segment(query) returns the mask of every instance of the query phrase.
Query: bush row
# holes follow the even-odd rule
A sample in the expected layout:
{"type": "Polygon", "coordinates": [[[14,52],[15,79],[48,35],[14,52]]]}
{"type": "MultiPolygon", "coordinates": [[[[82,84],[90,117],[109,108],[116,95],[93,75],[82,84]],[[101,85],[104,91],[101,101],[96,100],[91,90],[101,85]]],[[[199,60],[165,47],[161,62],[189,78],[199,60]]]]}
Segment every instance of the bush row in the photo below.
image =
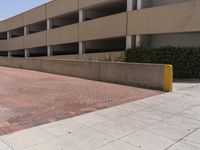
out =
{"type": "Polygon", "coordinates": [[[200,47],[193,48],[191,47],[173,47],[167,46],[169,47],[151,48],[138,48],[127,50],[125,53],[125,61],[128,62],[148,63],[165,64],[172,64],[174,69],[174,77],[177,78],[200,78],[200,47]]]}

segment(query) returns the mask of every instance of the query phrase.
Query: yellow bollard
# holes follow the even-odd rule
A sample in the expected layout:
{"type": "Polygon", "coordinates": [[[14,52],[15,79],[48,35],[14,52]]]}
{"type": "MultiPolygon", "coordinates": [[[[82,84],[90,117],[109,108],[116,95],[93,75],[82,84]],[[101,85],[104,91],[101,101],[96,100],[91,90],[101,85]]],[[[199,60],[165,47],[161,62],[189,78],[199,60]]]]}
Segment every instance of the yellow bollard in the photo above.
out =
{"type": "Polygon", "coordinates": [[[164,68],[164,91],[167,92],[172,92],[173,78],[173,66],[171,65],[165,65],[164,68]]]}

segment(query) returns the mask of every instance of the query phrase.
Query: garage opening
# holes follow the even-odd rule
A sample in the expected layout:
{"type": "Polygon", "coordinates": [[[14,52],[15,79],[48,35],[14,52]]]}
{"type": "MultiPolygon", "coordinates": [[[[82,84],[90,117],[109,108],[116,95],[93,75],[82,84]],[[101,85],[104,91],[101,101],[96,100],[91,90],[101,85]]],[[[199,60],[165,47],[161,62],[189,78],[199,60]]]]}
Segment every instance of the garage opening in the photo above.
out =
{"type": "Polygon", "coordinates": [[[22,49],[18,50],[17,50],[10,52],[12,53],[12,57],[24,57],[25,55],[24,54],[24,50],[22,49]]]}
{"type": "Polygon", "coordinates": [[[0,51],[0,56],[3,57],[7,57],[8,56],[8,52],[6,51],[0,51]]]}
{"type": "Polygon", "coordinates": [[[47,56],[47,47],[39,47],[35,48],[29,49],[30,53],[30,57],[36,57],[47,56]]]}
{"type": "Polygon", "coordinates": [[[24,29],[22,26],[21,28],[15,29],[10,31],[10,37],[13,38],[17,37],[24,36],[24,29]]]}
{"type": "Polygon", "coordinates": [[[1,32],[0,35],[0,40],[6,40],[7,38],[7,32],[1,32]]]}
{"type": "Polygon", "coordinates": [[[53,51],[53,55],[65,55],[74,54],[78,54],[78,43],[70,43],[66,44],[63,44],[51,46],[51,47],[53,51]]]}
{"type": "Polygon", "coordinates": [[[78,23],[79,19],[78,11],[74,12],[68,14],[62,15],[58,17],[56,17],[51,19],[52,23],[52,28],[56,28],[69,25],[72,24],[78,23]]]}
{"type": "Polygon", "coordinates": [[[119,37],[117,38],[103,39],[99,40],[87,41],[85,43],[85,52],[88,53],[106,52],[118,51],[122,51],[126,49],[126,38],[124,37],[119,37]]]}
{"type": "Polygon", "coordinates": [[[37,22],[39,23],[32,24],[28,26],[28,33],[31,34],[39,32],[46,30],[47,30],[47,25],[46,21],[41,21],[43,22],[37,22]]]}
{"type": "Polygon", "coordinates": [[[91,7],[83,11],[85,11],[85,19],[86,21],[89,20],[95,19],[101,17],[112,15],[119,13],[124,12],[127,10],[127,1],[125,0],[119,0],[115,1],[112,1],[106,2],[97,6],[91,7]]]}

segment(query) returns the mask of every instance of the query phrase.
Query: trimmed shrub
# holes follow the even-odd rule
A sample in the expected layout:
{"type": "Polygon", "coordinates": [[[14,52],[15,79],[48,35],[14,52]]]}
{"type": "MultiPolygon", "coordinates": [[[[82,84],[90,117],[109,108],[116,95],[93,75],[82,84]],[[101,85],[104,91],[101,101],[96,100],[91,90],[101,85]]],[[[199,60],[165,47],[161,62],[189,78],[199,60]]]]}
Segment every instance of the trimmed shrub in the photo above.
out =
{"type": "Polygon", "coordinates": [[[146,63],[165,64],[172,64],[174,69],[174,77],[177,78],[200,78],[200,47],[195,48],[191,47],[175,47],[167,46],[169,47],[151,48],[138,48],[127,50],[125,53],[125,61],[128,62],[146,63]]]}

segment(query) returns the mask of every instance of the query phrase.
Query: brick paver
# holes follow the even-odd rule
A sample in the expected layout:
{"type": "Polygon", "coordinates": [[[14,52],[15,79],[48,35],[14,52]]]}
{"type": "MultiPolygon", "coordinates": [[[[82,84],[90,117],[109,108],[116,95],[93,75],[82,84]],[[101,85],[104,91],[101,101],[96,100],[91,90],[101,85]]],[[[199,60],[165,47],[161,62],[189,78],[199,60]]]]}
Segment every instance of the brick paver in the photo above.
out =
{"type": "Polygon", "coordinates": [[[126,86],[118,85],[87,80],[63,76],[39,72],[15,69],[12,68],[0,67],[0,76],[1,74],[0,83],[0,135],[6,134],[23,129],[33,127],[39,125],[56,121],[86,113],[113,106],[129,102],[151,96],[163,93],[158,91],[144,89],[126,86]]]}

